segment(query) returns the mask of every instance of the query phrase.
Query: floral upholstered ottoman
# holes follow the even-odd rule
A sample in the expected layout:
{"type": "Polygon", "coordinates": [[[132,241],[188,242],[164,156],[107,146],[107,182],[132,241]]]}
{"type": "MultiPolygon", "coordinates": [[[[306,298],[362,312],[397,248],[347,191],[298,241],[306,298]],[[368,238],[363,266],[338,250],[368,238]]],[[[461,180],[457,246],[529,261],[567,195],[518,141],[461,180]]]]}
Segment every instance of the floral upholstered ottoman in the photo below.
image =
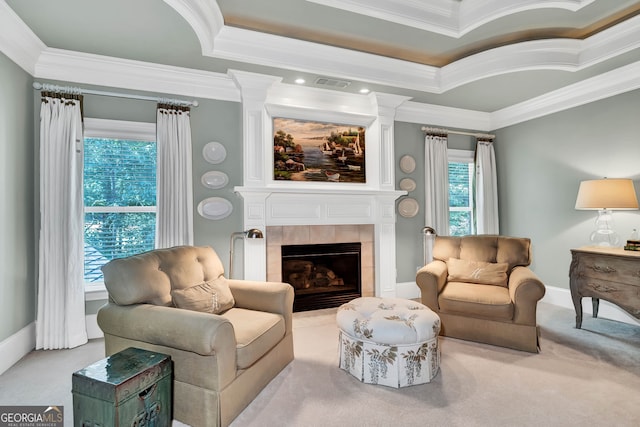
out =
{"type": "Polygon", "coordinates": [[[430,382],[439,371],[440,355],[438,336],[440,329],[440,320],[437,314],[424,305],[411,300],[396,298],[361,297],[339,306],[336,318],[339,329],[339,367],[364,382],[394,387],[398,388],[430,382]]]}

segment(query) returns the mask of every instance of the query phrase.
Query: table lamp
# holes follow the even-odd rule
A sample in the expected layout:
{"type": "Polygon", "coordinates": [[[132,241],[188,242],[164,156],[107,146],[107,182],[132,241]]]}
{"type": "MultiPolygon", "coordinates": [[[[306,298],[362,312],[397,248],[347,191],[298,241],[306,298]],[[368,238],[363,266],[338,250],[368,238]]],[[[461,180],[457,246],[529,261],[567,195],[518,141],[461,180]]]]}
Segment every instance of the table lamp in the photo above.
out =
{"type": "Polygon", "coordinates": [[[634,210],[638,209],[638,203],[633,182],[631,179],[604,179],[581,181],[576,201],[575,209],[582,210],[598,210],[598,216],[596,220],[596,229],[590,234],[590,239],[593,244],[600,246],[609,246],[614,247],[619,245],[620,241],[620,237],[613,227],[613,223],[612,210],[634,210]]]}

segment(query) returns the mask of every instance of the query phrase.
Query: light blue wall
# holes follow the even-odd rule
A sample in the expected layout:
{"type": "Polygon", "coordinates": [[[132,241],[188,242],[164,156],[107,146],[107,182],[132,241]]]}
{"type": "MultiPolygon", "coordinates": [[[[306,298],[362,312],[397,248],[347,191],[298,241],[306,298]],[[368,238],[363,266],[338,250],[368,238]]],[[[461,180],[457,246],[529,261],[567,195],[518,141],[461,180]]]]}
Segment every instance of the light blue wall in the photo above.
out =
{"type": "MultiPolygon", "coordinates": [[[[417,269],[422,266],[424,257],[423,252],[422,228],[426,225],[424,218],[425,207],[424,166],[424,147],[425,135],[421,129],[423,124],[400,122],[395,122],[394,127],[396,179],[396,189],[400,189],[399,184],[403,178],[412,178],[416,183],[416,189],[406,196],[414,198],[418,202],[420,209],[415,217],[407,218],[397,215],[396,230],[396,253],[397,283],[414,282],[417,269]],[[403,172],[399,167],[400,159],[405,155],[411,155],[416,161],[416,167],[414,172],[408,174],[403,172]]],[[[448,141],[448,147],[452,149],[475,150],[475,138],[460,135],[450,134],[448,141]]],[[[397,200],[397,204],[403,199],[401,198],[397,200]]]]}
{"type": "MultiPolygon", "coordinates": [[[[242,186],[242,111],[239,103],[206,99],[197,99],[199,106],[191,109],[192,147],[193,151],[194,241],[195,245],[210,245],[217,251],[225,266],[228,266],[229,248],[229,239],[231,232],[242,230],[242,201],[233,191],[233,186],[242,186]],[[197,212],[197,205],[203,199],[216,196],[226,198],[233,204],[234,210],[230,216],[221,220],[211,220],[201,217],[197,212]],[[202,155],[203,146],[212,141],[217,141],[225,146],[227,153],[225,161],[216,165],[206,162],[202,155]],[[224,171],[229,177],[229,183],[225,188],[216,190],[208,189],[201,184],[201,175],[210,170],[224,171]]],[[[84,117],[105,119],[137,121],[155,123],[156,119],[156,106],[155,102],[91,95],[85,95],[83,105],[84,117]]],[[[105,301],[90,301],[85,305],[87,314],[94,314],[105,301]]],[[[119,89],[83,85],[84,88],[123,92],[119,89]]],[[[155,94],[143,93],[147,95],[184,99],[193,99],[167,94],[155,94]]],[[[75,86],[75,84],[57,81],[42,81],[46,83],[75,86]]],[[[39,94],[34,99],[34,103],[39,101],[39,94]]]]}
{"type": "MultiPolygon", "coordinates": [[[[496,131],[496,154],[498,166],[501,234],[531,237],[534,250],[534,269],[548,286],[568,287],[569,248],[585,245],[596,215],[592,212],[573,210],[579,180],[603,177],[631,177],[640,189],[640,122],[639,117],[640,91],[635,91],[496,131]]],[[[0,340],[11,335],[35,320],[36,258],[37,193],[34,189],[37,176],[38,95],[31,88],[31,77],[4,56],[0,55],[0,163],[0,186],[3,196],[0,220],[3,236],[0,242],[0,340]]],[[[242,116],[240,103],[199,99],[200,106],[192,110],[192,120],[195,244],[216,247],[224,265],[228,265],[229,235],[242,228],[242,202],[232,191],[234,186],[242,185],[242,116]],[[219,221],[206,220],[196,213],[198,202],[212,196],[225,197],[233,203],[234,211],[230,217],[219,221]],[[227,149],[227,159],[219,165],[211,165],[202,158],[202,148],[209,141],[220,141],[227,149]],[[201,175],[211,169],[226,172],[231,181],[223,190],[208,190],[200,184],[201,175]]],[[[395,122],[396,189],[402,178],[409,177],[416,181],[418,187],[409,195],[418,201],[421,211],[413,218],[397,217],[397,282],[412,282],[423,258],[421,229],[424,225],[424,137],[420,124],[395,122]],[[399,169],[399,159],[408,153],[416,159],[417,167],[413,173],[407,175],[399,169]]],[[[86,95],[84,105],[85,117],[155,122],[155,105],[151,102],[86,95]]],[[[639,212],[617,212],[616,219],[619,230],[625,239],[633,227],[640,229],[639,212]]],[[[474,140],[469,137],[451,135],[449,148],[474,149],[474,140]]],[[[87,303],[87,314],[95,313],[102,302],[87,303]]]]}
{"type": "MultiPolygon", "coordinates": [[[[604,178],[630,178],[634,180],[636,191],[640,190],[640,91],[637,90],[509,127],[496,131],[496,155],[498,168],[501,232],[505,234],[531,237],[533,249],[533,268],[547,286],[569,288],[570,249],[588,244],[588,237],[593,228],[596,215],[595,211],[576,211],[574,207],[580,180],[604,178]]],[[[640,213],[636,211],[618,211],[613,216],[623,241],[629,236],[633,228],[640,228],[640,213]]]]}
{"type": "Polygon", "coordinates": [[[0,52],[0,192],[2,199],[0,210],[0,342],[35,321],[35,273],[36,269],[34,235],[34,200],[36,196],[34,190],[34,114],[32,98],[31,76],[0,52]]]}
{"type": "MultiPolygon", "coordinates": [[[[242,111],[239,103],[206,99],[197,99],[199,106],[191,109],[193,182],[194,200],[194,236],[196,245],[209,245],[216,249],[224,264],[228,266],[229,237],[232,231],[242,230],[242,201],[233,191],[233,186],[242,186],[242,111]],[[214,196],[223,197],[232,202],[234,209],[230,216],[221,220],[208,220],[197,214],[197,205],[203,199],[214,196]],[[215,165],[206,162],[202,155],[203,146],[212,141],[218,141],[226,147],[227,157],[222,163],[215,165]],[[201,177],[206,171],[221,171],[229,175],[229,183],[225,188],[216,190],[208,189],[201,184],[201,177]]],[[[84,104],[84,116],[94,118],[138,121],[156,123],[156,106],[154,102],[90,95],[85,95],[84,104]]],[[[192,99],[165,94],[146,94],[145,95],[192,99]]],[[[114,88],[97,88],[104,90],[122,91],[114,88]]],[[[83,87],[94,88],[85,84],[83,87]]]]}
{"type": "MultiPolygon", "coordinates": [[[[495,144],[497,168],[501,234],[532,238],[533,268],[547,286],[569,288],[570,249],[589,244],[588,237],[593,229],[596,213],[592,211],[575,211],[574,206],[580,181],[605,177],[633,178],[638,193],[640,186],[640,90],[634,91],[495,131],[496,137],[495,144]]],[[[421,264],[423,255],[421,229],[424,225],[424,187],[423,134],[418,124],[395,122],[396,189],[402,177],[412,177],[417,183],[417,188],[409,195],[419,201],[420,211],[415,218],[397,217],[397,267],[399,283],[415,281],[415,268],[421,264]],[[417,168],[413,174],[405,174],[398,167],[399,159],[406,154],[410,154],[416,158],[417,168]]],[[[629,236],[633,228],[640,230],[640,213],[636,211],[619,211],[614,214],[616,226],[623,240],[629,236]]],[[[474,149],[474,143],[472,138],[450,135],[449,148],[474,149]]]]}

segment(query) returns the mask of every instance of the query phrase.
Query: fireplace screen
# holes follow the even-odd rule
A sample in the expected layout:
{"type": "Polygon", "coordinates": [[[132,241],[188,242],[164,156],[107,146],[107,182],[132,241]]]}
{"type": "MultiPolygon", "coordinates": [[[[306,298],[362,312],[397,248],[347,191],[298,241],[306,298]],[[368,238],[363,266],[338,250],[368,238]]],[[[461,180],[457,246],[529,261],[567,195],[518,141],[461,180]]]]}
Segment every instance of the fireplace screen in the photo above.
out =
{"type": "Polygon", "coordinates": [[[292,285],[295,290],[294,311],[301,311],[332,307],[336,307],[361,295],[361,243],[316,244],[310,245],[282,245],[282,280],[292,285]]]}

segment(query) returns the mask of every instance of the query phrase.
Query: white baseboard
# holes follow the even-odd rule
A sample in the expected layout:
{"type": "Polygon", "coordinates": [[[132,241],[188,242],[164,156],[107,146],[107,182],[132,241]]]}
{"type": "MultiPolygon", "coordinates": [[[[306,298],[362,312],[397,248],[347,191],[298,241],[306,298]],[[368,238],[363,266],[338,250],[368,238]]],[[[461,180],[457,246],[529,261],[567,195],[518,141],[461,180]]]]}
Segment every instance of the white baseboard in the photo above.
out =
{"type": "MultiPolygon", "coordinates": [[[[35,321],[1,342],[0,343],[0,375],[30,352],[35,349],[36,341],[36,330],[35,321]]],[[[104,334],[97,324],[97,314],[85,316],[87,334],[89,339],[103,338],[104,334]]]]}
{"type": "Polygon", "coordinates": [[[103,332],[99,327],[97,323],[97,314],[93,314],[91,315],[86,315],[85,320],[86,324],[86,328],[88,339],[104,338],[103,332]]]}
{"type": "MultiPolygon", "coordinates": [[[[617,306],[601,299],[598,312],[598,317],[640,326],[640,321],[639,321],[617,306]]],[[[546,293],[541,302],[543,302],[569,309],[574,310],[574,308],[569,289],[550,286],[546,286],[546,293]]],[[[415,282],[406,282],[402,283],[398,283],[396,287],[396,296],[400,298],[405,298],[409,299],[420,298],[420,290],[415,282]]],[[[592,306],[590,298],[583,298],[582,304],[583,306],[583,316],[592,315],[592,306]]]]}
{"type": "Polygon", "coordinates": [[[399,298],[411,299],[420,298],[421,294],[419,288],[415,282],[406,282],[402,283],[397,283],[396,288],[396,296],[399,298]]]}
{"type": "Polygon", "coordinates": [[[0,343],[0,375],[4,372],[35,348],[35,322],[33,322],[1,342],[0,343]]]}
{"type": "MultiPolygon", "coordinates": [[[[625,311],[617,306],[604,300],[600,300],[598,314],[598,318],[604,318],[634,325],[640,326],[640,322],[625,311]]],[[[573,310],[574,308],[569,289],[547,286],[545,295],[541,301],[573,310]]],[[[591,298],[582,298],[583,316],[583,320],[586,315],[593,315],[591,298]]]]}
{"type": "MultiPolygon", "coordinates": [[[[35,321],[0,343],[0,375],[23,357],[35,348],[35,321]]],[[[640,322],[618,307],[601,299],[598,317],[627,323],[640,326],[640,322]]],[[[573,310],[574,309],[569,289],[547,286],[543,302],[573,310]]],[[[396,297],[411,299],[420,298],[420,291],[415,282],[405,282],[396,284],[396,297]]],[[[86,324],[87,334],[89,339],[103,338],[103,333],[97,324],[97,314],[86,315],[86,324]]],[[[592,315],[592,306],[589,298],[583,298],[583,315],[592,315]]]]}

